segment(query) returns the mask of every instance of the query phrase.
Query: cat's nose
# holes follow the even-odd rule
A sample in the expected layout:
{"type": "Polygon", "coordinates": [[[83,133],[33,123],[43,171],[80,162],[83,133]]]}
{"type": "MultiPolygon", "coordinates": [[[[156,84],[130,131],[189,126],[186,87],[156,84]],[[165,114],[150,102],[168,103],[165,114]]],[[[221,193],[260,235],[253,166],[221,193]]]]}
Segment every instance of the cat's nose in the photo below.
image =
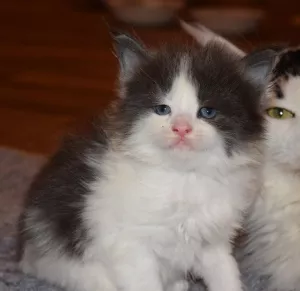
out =
{"type": "Polygon", "coordinates": [[[181,137],[183,137],[191,132],[192,132],[192,126],[188,123],[186,122],[184,123],[175,124],[172,126],[172,130],[173,132],[181,137]]]}

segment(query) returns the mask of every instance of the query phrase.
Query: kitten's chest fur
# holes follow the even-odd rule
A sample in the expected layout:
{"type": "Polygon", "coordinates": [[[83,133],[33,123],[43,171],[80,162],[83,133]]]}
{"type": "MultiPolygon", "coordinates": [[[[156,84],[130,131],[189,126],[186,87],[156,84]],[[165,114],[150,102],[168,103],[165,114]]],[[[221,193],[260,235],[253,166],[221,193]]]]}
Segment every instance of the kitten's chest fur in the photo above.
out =
{"type": "Polygon", "coordinates": [[[257,222],[263,224],[268,222],[272,225],[274,230],[285,229],[286,232],[292,231],[292,225],[300,225],[300,196],[299,198],[300,184],[299,173],[294,173],[287,170],[280,169],[280,167],[270,167],[266,166],[264,173],[264,185],[262,194],[257,201],[253,216],[257,222]]]}
{"type": "Polygon", "coordinates": [[[249,184],[253,176],[251,172],[241,170],[239,174],[235,174],[228,172],[224,175],[217,171],[197,172],[199,171],[183,172],[156,167],[151,168],[119,162],[117,167],[111,168],[105,173],[106,179],[101,179],[93,185],[93,193],[89,202],[89,217],[94,225],[99,225],[98,235],[106,238],[107,242],[123,238],[133,237],[150,245],[153,250],[163,257],[187,261],[192,260],[196,252],[203,245],[222,241],[227,242],[240,222],[242,212],[247,207],[253,193],[249,193],[249,184]]]}

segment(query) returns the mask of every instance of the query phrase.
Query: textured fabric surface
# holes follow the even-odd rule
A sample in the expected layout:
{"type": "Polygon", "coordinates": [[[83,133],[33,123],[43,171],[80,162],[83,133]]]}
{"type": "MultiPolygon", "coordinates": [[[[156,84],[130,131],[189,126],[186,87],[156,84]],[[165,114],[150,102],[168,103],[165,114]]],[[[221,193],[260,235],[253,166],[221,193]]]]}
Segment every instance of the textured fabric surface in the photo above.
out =
{"type": "Polygon", "coordinates": [[[23,199],[27,189],[34,176],[38,171],[45,161],[44,157],[11,150],[4,148],[0,148],[0,291],[58,291],[59,289],[55,288],[44,282],[29,276],[26,276],[19,272],[17,265],[17,259],[16,255],[17,251],[16,228],[18,217],[22,208],[23,199]]]}

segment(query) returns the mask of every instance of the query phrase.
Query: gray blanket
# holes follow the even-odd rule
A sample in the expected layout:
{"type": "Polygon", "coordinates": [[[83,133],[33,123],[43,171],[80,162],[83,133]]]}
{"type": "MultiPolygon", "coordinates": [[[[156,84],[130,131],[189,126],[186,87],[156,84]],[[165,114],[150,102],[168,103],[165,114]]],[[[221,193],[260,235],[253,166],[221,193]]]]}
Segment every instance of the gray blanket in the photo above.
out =
{"type": "Polygon", "coordinates": [[[16,253],[17,249],[16,228],[16,224],[22,205],[24,195],[33,177],[37,172],[45,161],[44,157],[11,150],[4,148],[0,148],[0,291],[58,291],[59,289],[49,285],[49,284],[32,277],[23,275],[18,269],[16,253]]]}

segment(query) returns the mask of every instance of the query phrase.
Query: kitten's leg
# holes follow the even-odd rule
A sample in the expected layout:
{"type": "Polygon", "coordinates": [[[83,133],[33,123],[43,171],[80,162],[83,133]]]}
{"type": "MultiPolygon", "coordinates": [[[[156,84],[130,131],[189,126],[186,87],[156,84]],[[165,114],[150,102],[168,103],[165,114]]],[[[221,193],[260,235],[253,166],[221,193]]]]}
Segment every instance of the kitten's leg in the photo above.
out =
{"type": "Polygon", "coordinates": [[[144,246],[133,243],[126,243],[124,241],[114,248],[112,265],[114,266],[115,278],[116,283],[119,290],[128,291],[163,291],[163,286],[160,274],[159,262],[154,254],[144,246]]]}
{"type": "Polygon", "coordinates": [[[186,275],[184,271],[181,270],[176,268],[171,264],[170,264],[166,261],[161,261],[160,259],[160,276],[163,283],[163,287],[165,291],[188,291],[189,287],[189,282],[186,275]]]}
{"type": "Polygon", "coordinates": [[[194,270],[195,274],[203,278],[207,286],[209,291],[242,291],[243,289],[239,271],[238,266],[234,258],[231,254],[230,248],[225,246],[210,246],[203,249],[201,254],[198,258],[198,265],[194,266],[194,270]]]}
{"type": "Polygon", "coordinates": [[[24,273],[32,275],[45,280],[53,284],[64,288],[64,290],[71,291],[117,291],[117,290],[110,276],[111,275],[101,262],[93,261],[88,261],[84,262],[79,259],[73,259],[63,254],[59,254],[55,251],[51,251],[46,255],[40,256],[32,249],[30,245],[27,245],[24,252],[23,257],[20,263],[20,267],[24,273]]]}

